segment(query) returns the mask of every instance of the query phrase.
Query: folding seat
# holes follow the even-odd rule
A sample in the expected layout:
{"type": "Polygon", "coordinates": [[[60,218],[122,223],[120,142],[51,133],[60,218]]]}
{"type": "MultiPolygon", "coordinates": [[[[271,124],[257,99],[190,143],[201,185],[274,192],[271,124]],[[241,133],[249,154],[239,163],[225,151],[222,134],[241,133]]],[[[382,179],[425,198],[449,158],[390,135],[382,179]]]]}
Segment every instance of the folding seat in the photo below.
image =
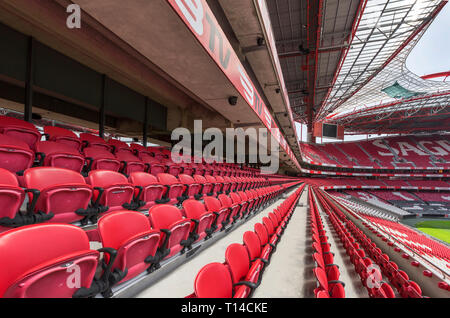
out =
{"type": "Polygon", "coordinates": [[[41,135],[38,129],[31,123],[12,117],[0,116],[0,133],[13,138],[21,141],[28,145],[29,149],[35,150],[35,143],[41,139],[41,135]]]}
{"type": "Polygon", "coordinates": [[[374,296],[376,298],[396,298],[395,292],[389,284],[385,282],[381,282],[381,283],[380,287],[376,289],[374,296]]]}
{"type": "Polygon", "coordinates": [[[89,147],[94,147],[103,149],[108,151],[111,152],[112,148],[113,147],[109,144],[102,138],[98,136],[88,133],[81,133],[79,137],[82,143],[82,147],[84,148],[89,147]]]}
{"type": "Polygon", "coordinates": [[[152,228],[162,232],[159,247],[159,254],[161,260],[169,258],[180,252],[183,252],[185,248],[190,248],[194,240],[190,238],[191,220],[183,217],[182,213],[176,206],[164,204],[162,205],[156,205],[149,209],[149,218],[152,228]]]}
{"type": "Polygon", "coordinates": [[[132,154],[132,152],[126,151],[120,151],[115,154],[115,155],[117,159],[121,162],[121,166],[120,171],[121,172],[128,176],[133,172],[143,172],[147,169],[146,168],[145,164],[137,157],[132,154]]]}
{"type": "Polygon", "coordinates": [[[194,179],[189,175],[184,174],[180,174],[179,173],[178,178],[181,184],[185,185],[185,190],[182,196],[186,199],[200,199],[201,197],[200,193],[202,186],[194,181],[194,179]]]}
{"type": "Polygon", "coordinates": [[[247,202],[247,207],[248,215],[250,215],[253,211],[253,205],[255,202],[254,198],[253,200],[253,196],[250,192],[238,191],[237,195],[238,194],[242,201],[240,202],[247,202]]]}
{"type": "Polygon", "coordinates": [[[74,132],[70,131],[70,130],[59,127],[53,126],[45,126],[44,129],[44,135],[46,136],[46,140],[61,143],[76,149],[79,151],[81,150],[81,146],[82,142],[81,141],[74,132]]]}
{"type": "Polygon", "coordinates": [[[235,292],[243,286],[246,287],[241,291],[244,297],[249,297],[252,293],[260,284],[262,275],[261,274],[264,264],[260,261],[250,263],[249,255],[246,248],[242,244],[233,243],[227,247],[225,254],[225,263],[228,267],[231,273],[233,287],[235,292]]]}
{"type": "Polygon", "coordinates": [[[196,200],[192,199],[185,200],[182,205],[184,211],[184,215],[191,220],[192,224],[191,231],[192,235],[195,239],[195,242],[210,238],[214,230],[213,226],[216,218],[214,214],[206,209],[204,204],[196,200]]]}
{"type": "Polygon", "coordinates": [[[8,226],[13,225],[12,220],[16,219],[16,217],[23,202],[25,198],[25,194],[24,190],[20,187],[17,179],[15,175],[11,172],[5,169],[0,168],[0,205],[2,208],[0,211],[0,231],[2,228],[2,226],[8,226]]]}
{"type": "Polygon", "coordinates": [[[203,176],[205,173],[205,167],[200,163],[194,163],[196,162],[192,163],[192,166],[194,170],[193,175],[199,175],[203,176]]]}
{"type": "Polygon", "coordinates": [[[165,160],[162,162],[165,166],[166,173],[170,174],[176,177],[177,176],[181,173],[183,169],[182,168],[179,164],[175,163],[170,160],[165,160]]]}
{"type": "Polygon", "coordinates": [[[318,282],[318,287],[314,290],[315,296],[321,291],[329,292],[328,293],[331,298],[345,298],[345,291],[344,289],[345,285],[343,282],[336,280],[328,280],[326,272],[320,267],[313,268],[313,272],[318,282]]]}
{"type": "Polygon", "coordinates": [[[241,286],[237,291],[234,292],[231,274],[226,265],[216,262],[205,265],[198,273],[195,279],[194,286],[194,293],[185,298],[244,298],[246,293],[245,290],[245,286],[241,286]]]}
{"type": "Polygon", "coordinates": [[[240,207],[239,215],[241,216],[240,218],[242,219],[246,217],[247,217],[248,209],[248,202],[243,200],[242,199],[236,192],[229,193],[232,200],[233,204],[238,204],[240,207]]]}
{"type": "Polygon", "coordinates": [[[234,190],[232,185],[231,190],[232,191],[240,191],[242,187],[242,182],[239,178],[233,176],[229,177],[230,181],[235,185],[234,190]]]}
{"type": "Polygon", "coordinates": [[[163,203],[176,204],[182,202],[184,199],[183,194],[185,190],[185,186],[174,176],[166,173],[161,173],[157,175],[158,180],[161,184],[167,188],[167,190],[161,202],[163,203]]]}
{"type": "Polygon", "coordinates": [[[156,177],[148,173],[142,172],[132,172],[129,177],[129,182],[134,185],[137,190],[137,196],[135,191],[135,196],[141,203],[139,204],[142,209],[148,209],[154,205],[158,203],[162,203],[162,198],[167,190],[163,185],[161,185],[156,177]]]}
{"type": "Polygon", "coordinates": [[[114,154],[102,148],[98,147],[87,147],[82,150],[85,156],[86,164],[86,171],[88,172],[92,170],[108,170],[118,172],[121,166],[121,164],[114,154]]]}
{"type": "MultiPolygon", "coordinates": [[[[218,179],[223,183],[222,193],[228,194],[229,192],[230,194],[231,185],[232,187],[232,183],[228,178],[228,181],[226,177],[219,177],[222,179],[218,179]]],[[[217,181],[217,176],[216,179],[217,181]]]]}
{"type": "Polygon", "coordinates": [[[93,199],[94,205],[92,206],[100,208],[103,212],[110,212],[124,209],[135,210],[141,207],[139,202],[135,196],[135,188],[122,173],[105,170],[95,170],[89,172],[88,179],[89,184],[94,188],[93,199]]]}
{"type": "MultiPolygon", "coordinates": [[[[122,283],[130,279],[151,268],[154,263],[158,263],[156,253],[159,246],[160,238],[160,232],[151,228],[148,218],[142,214],[136,212],[123,210],[114,212],[103,216],[98,220],[98,232],[102,246],[112,248],[117,251],[117,255],[114,261],[111,265],[111,270],[116,283],[122,283]]],[[[111,262],[108,256],[105,261],[108,265],[111,262]]]]}
{"type": "Polygon", "coordinates": [[[154,158],[160,162],[168,158],[168,156],[163,153],[159,148],[153,147],[147,147],[148,150],[152,153],[154,158]]]}
{"type": "Polygon", "coordinates": [[[205,178],[207,182],[212,184],[213,185],[211,191],[212,195],[216,196],[220,191],[221,193],[222,186],[223,188],[223,183],[219,182],[216,178],[211,175],[206,175],[205,178]]]}
{"type": "Polygon", "coordinates": [[[30,168],[33,164],[35,156],[34,151],[29,148],[28,144],[14,137],[9,136],[0,133],[0,168],[2,168],[17,174],[22,174],[24,170],[30,168]]]}
{"type": "Polygon", "coordinates": [[[166,166],[159,160],[155,158],[151,157],[148,157],[144,156],[146,157],[141,157],[145,165],[147,165],[147,169],[146,171],[150,173],[155,176],[156,176],[161,173],[165,173],[166,171],[166,166]]]}
{"type": "Polygon", "coordinates": [[[192,176],[194,171],[194,170],[193,166],[189,163],[183,162],[179,164],[181,168],[181,174],[186,174],[184,175],[192,176]]]}
{"type": "Polygon", "coordinates": [[[247,249],[250,259],[251,264],[256,261],[260,261],[265,265],[269,264],[270,254],[272,250],[271,246],[267,244],[262,248],[262,244],[258,236],[255,232],[251,231],[246,231],[243,236],[243,244],[247,249]]]}
{"type": "MultiPolygon", "coordinates": [[[[261,252],[260,251],[260,256],[264,259],[270,260],[270,259],[272,252],[276,250],[276,248],[275,244],[269,241],[269,235],[266,228],[263,224],[257,222],[254,226],[254,231],[257,236],[259,240],[261,252]]],[[[248,234],[252,237],[253,235],[248,234]]],[[[250,240],[252,239],[250,236],[250,240]]]]}
{"type": "Polygon", "coordinates": [[[204,169],[204,174],[205,178],[207,176],[212,176],[213,174],[213,167],[209,164],[205,164],[203,165],[204,169]]]}
{"type": "Polygon", "coordinates": [[[120,140],[111,138],[111,139],[108,140],[108,144],[112,147],[112,153],[116,154],[119,153],[126,153],[130,154],[135,155],[133,149],[126,143],[120,140]]]}
{"type": "Polygon", "coordinates": [[[266,217],[263,217],[262,220],[263,225],[266,227],[268,235],[269,235],[269,242],[270,242],[275,245],[275,243],[276,245],[281,237],[281,226],[280,228],[276,228],[270,218],[266,217]]]}
{"type": "Polygon", "coordinates": [[[199,183],[202,187],[200,193],[202,196],[207,195],[213,195],[212,191],[214,186],[212,183],[208,182],[206,178],[204,176],[195,174],[193,177],[195,181],[195,182],[199,183]]]}
{"type": "Polygon", "coordinates": [[[132,143],[128,146],[132,149],[134,155],[136,155],[140,160],[145,161],[142,159],[146,157],[149,158],[154,158],[153,154],[148,148],[136,143],[132,143]]]}
{"type": "Polygon", "coordinates": [[[89,204],[93,194],[93,190],[91,185],[87,184],[83,176],[75,171],[61,168],[49,167],[36,167],[28,169],[24,172],[24,185],[29,197],[28,211],[35,214],[36,222],[40,222],[49,220],[53,223],[72,223],[84,219],[86,220],[98,214],[97,208],[90,208],[89,204]]]}
{"type": "Polygon", "coordinates": [[[313,254],[313,258],[316,263],[316,267],[319,267],[324,270],[327,276],[328,281],[331,281],[338,280],[340,276],[339,266],[333,263],[329,264],[325,263],[324,259],[323,259],[322,255],[317,252],[313,254]]]}
{"type": "MultiPolygon", "coordinates": [[[[88,238],[84,230],[72,225],[58,224],[41,224],[37,225],[31,225],[11,230],[0,234],[0,266],[2,270],[0,277],[0,297],[7,298],[71,298],[82,289],[88,289],[92,286],[100,255],[99,251],[91,250],[88,238]],[[77,284],[67,282],[73,282],[74,270],[77,274],[77,284]]],[[[111,250],[99,250],[108,252],[111,250]]]]}
{"type": "Polygon", "coordinates": [[[230,209],[226,207],[223,207],[219,199],[212,197],[208,197],[204,198],[204,203],[208,211],[213,213],[216,217],[215,221],[213,224],[213,230],[215,231],[219,230],[220,231],[224,229],[225,229],[226,225],[228,225],[230,221],[230,209]]]}
{"type": "Polygon", "coordinates": [[[46,166],[63,168],[75,171],[81,173],[84,166],[85,160],[83,155],[76,149],[72,147],[65,144],[60,143],[51,141],[40,141],[36,143],[36,156],[39,160],[38,166],[46,166]]]}
{"type": "Polygon", "coordinates": [[[242,207],[238,204],[233,202],[231,198],[228,196],[224,194],[220,194],[218,197],[219,201],[221,202],[222,206],[229,209],[230,220],[232,220],[233,225],[241,216],[240,212],[241,208],[242,207]]]}
{"type": "Polygon", "coordinates": [[[218,175],[213,177],[216,179],[216,183],[219,184],[217,194],[221,194],[226,192],[226,190],[225,188],[227,184],[223,178],[223,177],[222,177],[218,175]]]}

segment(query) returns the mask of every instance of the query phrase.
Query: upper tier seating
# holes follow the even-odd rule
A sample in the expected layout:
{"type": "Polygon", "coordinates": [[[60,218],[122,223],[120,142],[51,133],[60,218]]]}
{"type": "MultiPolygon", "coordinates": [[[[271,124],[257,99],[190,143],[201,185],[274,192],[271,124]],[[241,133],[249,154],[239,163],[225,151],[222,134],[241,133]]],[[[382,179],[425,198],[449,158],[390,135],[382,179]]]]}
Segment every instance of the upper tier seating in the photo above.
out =
{"type": "Polygon", "coordinates": [[[377,169],[442,169],[440,168],[448,169],[450,166],[450,146],[447,135],[430,135],[426,136],[412,135],[410,136],[397,136],[357,141],[333,143],[317,144],[300,143],[303,159],[314,164],[344,167],[362,166],[377,169]]]}

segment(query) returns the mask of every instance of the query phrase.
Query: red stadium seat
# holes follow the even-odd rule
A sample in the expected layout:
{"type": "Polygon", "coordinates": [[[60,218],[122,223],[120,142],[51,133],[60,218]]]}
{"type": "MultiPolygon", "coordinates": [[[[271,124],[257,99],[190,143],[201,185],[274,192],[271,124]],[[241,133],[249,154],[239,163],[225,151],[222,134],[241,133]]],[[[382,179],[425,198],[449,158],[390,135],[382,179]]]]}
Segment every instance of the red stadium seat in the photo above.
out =
{"type": "Polygon", "coordinates": [[[111,212],[116,210],[127,209],[134,210],[140,207],[134,196],[135,192],[134,186],[130,183],[124,175],[116,172],[105,170],[95,170],[90,172],[89,171],[88,182],[93,186],[94,190],[93,198],[94,206],[102,209],[102,212],[111,212]]]}
{"type": "Polygon", "coordinates": [[[157,175],[159,182],[167,188],[164,198],[162,200],[163,203],[175,204],[179,203],[183,201],[184,185],[180,183],[180,182],[175,176],[165,173],[161,173],[157,175]]]}
{"type": "Polygon", "coordinates": [[[243,298],[245,294],[245,286],[243,286],[234,293],[232,280],[230,272],[224,263],[211,263],[204,266],[197,274],[194,285],[194,293],[187,297],[194,298],[243,298]]]}
{"type": "Polygon", "coordinates": [[[24,174],[24,184],[30,200],[29,207],[29,212],[36,213],[35,217],[40,216],[45,220],[49,220],[53,223],[71,223],[97,215],[97,210],[89,207],[93,191],[91,186],[86,183],[82,175],[74,171],[66,169],[51,167],[34,167],[26,170],[24,174]]]}
{"type": "Polygon", "coordinates": [[[108,140],[108,145],[109,143],[112,147],[112,151],[114,154],[121,153],[125,153],[134,155],[133,149],[126,143],[122,141],[115,139],[112,138],[108,140]]]}
{"type": "Polygon", "coordinates": [[[80,152],[82,143],[81,141],[74,132],[70,131],[70,130],[59,127],[53,126],[45,126],[44,129],[44,134],[47,138],[47,140],[56,142],[61,143],[76,149],[80,152]]]}
{"type": "Polygon", "coordinates": [[[200,192],[202,187],[200,184],[196,183],[194,179],[189,175],[184,174],[180,174],[179,173],[178,178],[181,184],[185,185],[185,191],[183,195],[184,198],[189,199],[197,199],[201,198],[200,192]]]}
{"type": "Polygon", "coordinates": [[[149,209],[149,218],[152,228],[160,231],[163,233],[161,237],[159,249],[160,257],[162,259],[166,259],[171,257],[189,247],[193,241],[189,240],[191,225],[191,220],[183,217],[183,216],[180,210],[174,206],[165,204],[163,205],[156,205],[149,209]]]}
{"type": "Polygon", "coordinates": [[[230,197],[224,194],[220,194],[218,197],[223,207],[228,208],[229,210],[230,219],[232,220],[232,223],[234,223],[241,217],[240,213],[241,207],[239,204],[233,202],[230,197]]]}
{"type": "Polygon", "coordinates": [[[8,170],[15,173],[22,174],[24,170],[31,167],[33,163],[35,157],[34,152],[29,148],[28,144],[24,142],[17,138],[6,135],[0,133],[0,168],[8,170]]]}
{"type": "MultiPolygon", "coordinates": [[[[4,226],[10,226],[15,225],[13,221],[16,217],[23,202],[25,198],[25,194],[24,190],[20,187],[17,179],[15,175],[11,172],[5,169],[0,168],[0,206],[2,207],[0,210],[0,230],[4,226]]],[[[18,217],[20,218],[20,214],[18,217]]]]}
{"type": "Polygon", "coordinates": [[[130,183],[137,187],[138,194],[136,195],[137,199],[142,202],[141,207],[144,209],[148,209],[157,203],[161,202],[162,198],[166,191],[166,188],[162,185],[161,185],[156,177],[148,173],[142,172],[131,172],[129,179],[130,183]]]}
{"type": "Polygon", "coordinates": [[[32,124],[23,120],[11,117],[4,116],[0,116],[0,133],[11,137],[20,140],[28,145],[30,149],[34,150],[36,142],[41,139],[41,135],[37,128],[32,124]]]}
{"type": "Polygon", "coordinates": [[[182,205],[183,205],[184,213],[187,218],[191,219],[192,223],[192,227],[191,232],[195,237],[195,241],[199,241],[210,238],[213,232],[214,232],[213,223],[215,221],[215,217],[213,213],[206,210],[204,204],[196,200],[190,199],[184,201],[182,205]]]}
{"type": "Polygon", "coordinates": [[[84,156],[76,149],[72,147],[65,144],[51,141],[40,141],[36,143],[36,155],[39,160],[39,166],[46,166],[63,168],[75,171],[81,174],[85,161],[84,156]]]}
{"type": "MultiPolygon", "coordinates": [[[[123,210],[125,211],[117,211],[106,215],[100,218],[98,222],[98,229],[103,246],[113,248],[117,251],[117,255],[111,269],[115,279],[115,283],[122,283],[134,277],[147,270],[150,270],[151,266],[157,261],[155,257],[160,239],[160,232],[151,228],[148,218],[141,213],[123,210]]],[[[107,258],[105,263],[109,263],[109,258],[107,258]]]]}
{"type": "Polygon", "coordinates": [[[87,164],[87,172],[94,170],[108,170],[118,172],[121,166],[119,161],[112,153],[105,149],[98,147],[87,147],[83,149],[83,151],[87,164]]]}
{"type": "Polygon", "coordinates": [[[131,151],[121,151],[119,147],[119,151],[115,153],[117,160],[121,161],[121,166],[120,171],[126,175],[128,176],[133,172],[144,172],[146,169],[144,162],[143,162],[137,157],[133,155],[131,151]]]}
{"type": "Polygon", "coordinates": [[[91,250],[86,233],[81,229],[72,225],[54,224],[42,224],[40,225],[31,225],[16,229],[0,234],[0,266],[2,270],[0,277],[0,297],[7,298],[71,298],[80,288],[90,288],[99,262],[99,251],[91,250]],[[78,273],[77,284],[73,280],[74,271],[78,273]]]}
{"type": "Polygon", "coordinates": [[[109,144],[102,138],[98,136],[92,134],[86,133],[81,133],[79,137],[82,142],[82,144],[83,148],[88,147],[94,147],[103,149],[108,151],[111,152],[112,148],[113,147],[109,144]]]}
{"type": "Polygon", "coordinates": [[[219,230],[219,231],[225,229],[226,225],[228,225],[230,221],[229,217],[230,213],[230,209],[226,207],[223,207],[219,199],[212,197],[205,197],[204,200],[205,205],[208,211],[213,213],[216,217],[213,227],[214,231],[219,230]]]}

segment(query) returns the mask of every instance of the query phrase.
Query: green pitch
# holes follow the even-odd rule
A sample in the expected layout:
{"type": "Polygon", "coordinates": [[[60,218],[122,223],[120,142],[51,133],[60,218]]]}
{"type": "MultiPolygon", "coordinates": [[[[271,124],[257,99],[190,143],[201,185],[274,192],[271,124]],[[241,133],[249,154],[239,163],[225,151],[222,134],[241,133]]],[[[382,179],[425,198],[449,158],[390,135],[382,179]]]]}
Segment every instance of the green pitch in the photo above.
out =
{"type": "Polygon", "coordinates": [[[432,220],[428,221],[425,221],[419,222],[414,225],[417,229],[421,231],[437,238],[448,243],[450,243],[450,221],[432,220]]]}

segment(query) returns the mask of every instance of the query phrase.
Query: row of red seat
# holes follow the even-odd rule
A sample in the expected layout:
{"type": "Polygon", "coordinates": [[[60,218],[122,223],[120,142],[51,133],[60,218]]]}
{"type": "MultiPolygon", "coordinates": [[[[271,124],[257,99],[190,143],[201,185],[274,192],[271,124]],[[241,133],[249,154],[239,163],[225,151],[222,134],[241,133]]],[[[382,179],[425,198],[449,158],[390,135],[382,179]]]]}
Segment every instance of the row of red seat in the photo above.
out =
{"type": "Polygon", "coordinates": [[[122,141],[112,138],[107,141],[98,136],[87,133],[81,133],[79,137],[73,132],[60,127],[44,126],[44,135],[47,140],[41,142],[41,135],[38,129],[32,124],[12,117],[0,116],[0,167],[22,175],[24,170],[33,166],[48,166],[64,168],[87,174],[90,170],[104,170],[119,171],[129,176],[133,172],[148,172],[154,175],[161,173],[168,173],[176,176],[181,173],[189,175],[197,174],[201,175],[246,177],[260,175],[255,170],[246,167],[242,168],[235,164],[221,163],[207,163],[203,160],[198,163],[193,157],[183,156],[178,159],[188,159],[190,162],[180,162],[176,163],[172,161],[170,150],[160,147],[146,147],[133,143],[129,145],[122,141]]]}
{"type": "Polygon", "coordinates": [[[243,234],[243,244],[235,243],[228,246],[225,252],[225,263],[216,262],[208,264],[201,268],[195,279],[194,286],[194,292],[185,298],[245,298],[250,297],[253,292],[260,284],[264,270],[270,262],[270,258],[275,249],[292,214],[296,204],[304,188],[304,184],[272,212],[262,219],[262,223],[256,223],[254,226],[254,231],[248,231],[243,234]]]}
{"type": "Polygon", "coordinates": [[[334,255],[331,251],[331,245],[328,241],[327,233],[326,232],[314,198],[313,192],[310,187],[308,195],[310,209],[309,210],[309,221],[311,229],[312,241],[312,246],[314,251],[313,256],[316,265],[313,270],[318,286],[314,291],[315,298],[345,298],[345,284],[339,280],[340,274],[338,265],[334,264],[334,255]]]}
{"type": "Polygon", "coordinates": [[[244,218],[268,204],[289,187],[298,183],[272,187],[246,204],[224,204],[217,198],[211,197],[205,198],[205,204],[195,200],[187,200],[183,202],[183,210],[168,204],[153,206],[149,211],[147,216],[137,211],[121,210],[106,214],[98,220],[97,235],[92,235],[104,246],[98,250],[91,250],[87,233],[80,228],[70,224],[41,224],[29,225],[0,234],[0,266],[4,272],[0,277],[0,297],[26,297],[93,297],[101,293],[104,297],[112,296],[112,286],[125,282],[142,273],[150,273],[158,269],[161,261],[166,260],[190,249],[193,244],[209,238],[233,223],[236,219],[229,218],[234,214],[239,218],[244,218]],[[77,283],[71,282],[74,270],[78,273],[77,283]],[[104,253],[104,257],[100,259],[100,253],[104,253]]]}
{"type": "Polygon", "coordinates": [[[356,271],[360,276],[362,283],[367,290],[370,297],[377,298],[395,298],[396,296],[392,285],[396,288],[401,297],[406,298],[422,298],[421,288],[415,281],[409,280],[408,276],[404,271],[400,270],[397,264],[389,259],[388,255],[383,253],[372,240],[363,233],[351,220],[346,217],[342,211],[338,209],[334,202],[329,198],[319,191],[316,191],[318,197],[332,224],[339,236],[353,264],[356,271]],[[387,277],[392,286],[383,280],[383,274],[387,277]]]}
{"type": "Polygon", "coordinates": [[[179,178],[169,174],[161,173],[156,176],[143,172],[132,172],[128,178],[122,174],[107,170],[99,170],[91,171],[87,178],[72,170],[48,167],[37,167],[26,169],[19,184],[16,174],[0,168],[0,224],[1,230],[24,225],[38,223],[45,221],[68,223],[80,221],[85,224],[90,220],[95,223],[97,217],[104,213],[122,209],[138,210],[147,209],[156,204],[178,204],[187,199],[199,199],[205,196],[218,196],[231,193],[231,199],[233,203],[250,200],[269,190],[267,181],[258,178],[211,177],[195,176],[195,179],[186,175],[180,175],[179,178]],[[18,212],[25,199],[28,194],[27,212],[18,212]]]}

